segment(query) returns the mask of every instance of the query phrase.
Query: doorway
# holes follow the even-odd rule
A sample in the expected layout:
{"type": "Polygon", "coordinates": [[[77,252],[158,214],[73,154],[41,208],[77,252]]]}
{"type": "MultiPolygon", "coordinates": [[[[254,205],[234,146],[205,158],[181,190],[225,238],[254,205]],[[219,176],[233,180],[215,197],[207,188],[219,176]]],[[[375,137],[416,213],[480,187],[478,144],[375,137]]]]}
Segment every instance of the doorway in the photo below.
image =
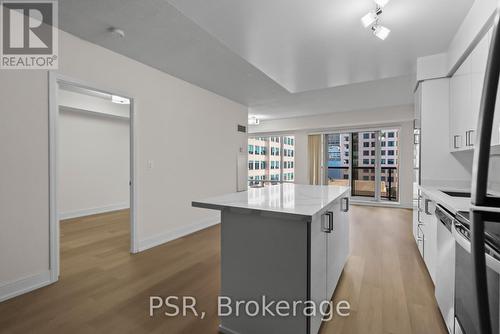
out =
{"type": "MultiPolygon", "coordinates": [[[[51,282],[57,281],[60,275],[61,249],[61,223],[84,224],[89,222],[109,219],[116,220],[119,216],[123,224],[130,224],[123,229],[130,235],[129,251],[133,253],[137,252],[136,237],[136,200],[134,182],[135,178],[134,157],[134,102],[132,98],[123,93],[107,91],[79,81],[50,72],[49,77],[49,126],[50,214],[49,233],[51,282]]],[[[88,230],[84,227],[80,230],[88,230]]]]}

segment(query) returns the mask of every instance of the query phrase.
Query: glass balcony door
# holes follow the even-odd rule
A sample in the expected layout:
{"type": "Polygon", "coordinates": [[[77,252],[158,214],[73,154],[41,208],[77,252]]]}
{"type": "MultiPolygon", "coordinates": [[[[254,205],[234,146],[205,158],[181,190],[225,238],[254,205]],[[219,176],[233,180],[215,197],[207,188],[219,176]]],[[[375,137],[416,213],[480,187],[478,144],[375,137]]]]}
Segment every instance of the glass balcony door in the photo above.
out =
{"type": "Polygon", "coordinates": [[[375,201],[399,201],[399,129],[382,129],[380,130],[334,133],[325,135],[326,154],[325,158],[326,164],[326,185],[342,185],[351,187],[351,196],[362,200],[375,201]]]}
{"type": "Polygon", "coordinates": [[[332,134],[326,135],[327,173],[327,184],[330,185],[349,186],[350,182],[350,145],[351,137],[350,133],[340,133],[338,134],[332,134]]]}
{"type": "Polygon", "coordinates": [[[372,131],[365,132],[352,132],[352,155],[351,196],[354,197],[362,197],[366,199],[376,199],[378,184],[376,181],[378,176],[377,170],[378,162],[377,154],[378,142],[378,132],[372,131]]]}
{"type": "Polygon", "coordinates": [[[380,183],[380,199],[387,201],[399,201],[399,131],[396,129],[385,129],[380,131],[380,166],[381,170],[380,183]]]}

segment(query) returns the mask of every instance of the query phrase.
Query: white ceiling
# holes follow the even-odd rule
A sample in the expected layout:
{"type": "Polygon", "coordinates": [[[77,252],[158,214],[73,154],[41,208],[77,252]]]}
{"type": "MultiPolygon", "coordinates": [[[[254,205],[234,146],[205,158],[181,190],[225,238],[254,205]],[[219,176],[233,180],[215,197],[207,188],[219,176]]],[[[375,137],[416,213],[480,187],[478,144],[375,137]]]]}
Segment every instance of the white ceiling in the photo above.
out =
{"type": "Polygon", "coordinates": [[[415,77],[411,76],[398,77],[354,84],[332,88],[310,91],[293,94],[289,94],[260,102],[253,105],[249,108],[249,116],[254,116],[262,120],[271,119],[297,117],[315,114],[325,114],[335,112],[341,112],[370,109],[413,104],[414,99],[413,94],[413,89],[415,85],[415,77]]]}
{"type": "Polygon", "coordinates": [[[444,51],[474,0],[392,0],[383,13],[383,23],[393,30],[387,41],[380,41],[361,26],[360,17],[373,6],[372,0],[250,0],[59,0],[59,23],[62,30],[136,60],[250,107],[250,112],[269,118],[279,118],[413,103],[414,71],[417,57],[444,51]],[[125,30],[125,39],[115,38],[108,30],[111,26],[125,30]]]}
{"type": "Polygon", "coordinates": [[[381,23],[393,31],[387,40],[381,41],[361,25],[360,18],[375,6],[373,0],[223,0],[212,1],[202,0],[167,0],[179,10],[225,44],[232,50],[292,93],[300,92],[386,78],[408,75],[414,72],[417,57],[442,52],[447,46],[473,2],[472,0],[393,0],[385,7],[381,17],[381,23]]]}

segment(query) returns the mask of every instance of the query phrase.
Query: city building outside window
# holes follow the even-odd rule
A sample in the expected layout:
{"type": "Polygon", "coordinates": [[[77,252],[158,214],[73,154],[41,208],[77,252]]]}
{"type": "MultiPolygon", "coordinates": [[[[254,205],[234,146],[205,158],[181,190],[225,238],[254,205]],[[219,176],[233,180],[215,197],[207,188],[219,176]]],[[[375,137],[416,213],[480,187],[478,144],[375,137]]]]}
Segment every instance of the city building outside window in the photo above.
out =
{"type": "Polygon", "coordinates": [[[259,181],[274,181],[273,183],[281,180],[289,182],[294,182],[294,164],[295,138],[292,136],[270,136],[266,137],[249,137],[248,142],[249,161],[254,161],[253,167],[249,165],[249,186],[256,186],[269,185],[271,182],[256,182],[259,181]]]}

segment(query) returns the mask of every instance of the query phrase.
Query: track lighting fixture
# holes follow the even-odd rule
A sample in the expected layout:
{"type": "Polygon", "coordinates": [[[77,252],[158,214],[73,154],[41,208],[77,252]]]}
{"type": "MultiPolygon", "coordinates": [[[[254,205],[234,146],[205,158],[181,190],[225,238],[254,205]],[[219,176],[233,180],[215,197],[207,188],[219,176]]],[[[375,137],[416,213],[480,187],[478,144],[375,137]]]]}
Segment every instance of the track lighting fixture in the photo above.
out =
{"type": "Polygon", "coordinates": [[[388,36],[390,34],[391,30],[384,26],[380,25],[380,16],[382,13],[382,8],[386,6],[390,0],[374,0],[376,7],[375,9],[369,12],[361,18],[361,22],[366,29],[370,27],[373,32],[375,36],[384,41],[388,36]]]}

